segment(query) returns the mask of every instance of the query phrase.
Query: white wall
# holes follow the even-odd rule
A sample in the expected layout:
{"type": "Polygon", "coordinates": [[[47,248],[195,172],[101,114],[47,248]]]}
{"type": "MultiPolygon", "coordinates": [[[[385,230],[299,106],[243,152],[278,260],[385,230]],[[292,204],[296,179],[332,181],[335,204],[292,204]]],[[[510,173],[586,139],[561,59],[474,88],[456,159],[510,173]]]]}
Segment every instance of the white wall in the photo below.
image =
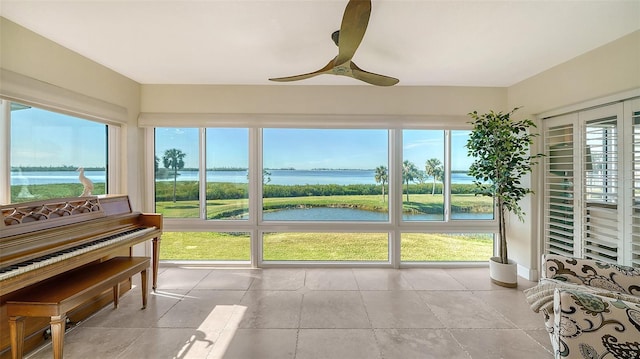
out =
{"type": "Polygon", "coordinates": [[[141,93],[141,111],[153,113],[159,112],[241,114],[324,114],[353,115],[386,115],[395,116],[418,115],[465,115],[472,110],[504,109],[506,105],[506,88],[432,87],[377,87],[368,85],[356,86],[308,86],[297,84],[295,85],[244,86],[170,85],[143,85],[141,93]]]}

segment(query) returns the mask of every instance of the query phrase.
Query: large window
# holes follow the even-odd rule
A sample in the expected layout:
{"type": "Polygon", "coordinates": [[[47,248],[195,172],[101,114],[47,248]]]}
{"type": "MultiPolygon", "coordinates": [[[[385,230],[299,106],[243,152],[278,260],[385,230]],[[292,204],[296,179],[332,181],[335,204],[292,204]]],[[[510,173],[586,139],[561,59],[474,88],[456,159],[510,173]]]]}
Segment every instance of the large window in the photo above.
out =
{"type": "Polygon", "coordinates": [[[403,191],[403,219],[410,221],[445,221],[444,185],[445,181],[445,130],[403,130],[403,139],[402,185],[403,191]]]}
{"type": "Polygon", "coordinates": [[[253,262],[257,265],[311,263],[398,265],[402,263],[439,262],[484,262],[493,255],[493,203],[490,197],[475,197],[472,179],[465,174],[472,161],[465,148],[469,130],[372,128],[368,125],[362,128],[288,127],[208,128],[155,128],[155,209],[164,215],[167,230],[162,243],[167,249],[164,260],[204,260],[253,262]]]}
{"type": "Polygon", "coordinates": [[[199,196],[200,188],[199,161],[200,157],[199,148],[199,130],[194,128],[160,128],[156,130],[155,149],[155,189],[156,211],[161,213],[170,218],[200,218],[200,201],[199,196]]]}
{"type": "MultiPolygon", "coordinates": [[[[249,133],[248,129],[214,128],[216,129],[206,129],[206,140],[205,145],[206,151],[206,219],[248,219],[248,201],[249,195],[248,184],[249,172],[248,137],[249,133]]],[[[264,180],[269,180],[267,175],[264,180]]]]}
{"type": "Polygon", "coordinates": [[[105,194],[107,190],[107,125],[17,103],[9,103],[10,131],[10,199],[12,203],[62,197],[105,194]],[[89,184],[85,178],[89,179],[89,184]]]}
{"type": "Polygon", "coordinates": [[[355,130],[343,129],[339,130],[315,129],[263,129],[263,220],[276,221],[389,221],[388,204],[386,193],[388,185],[388,130],[355,130]]]}

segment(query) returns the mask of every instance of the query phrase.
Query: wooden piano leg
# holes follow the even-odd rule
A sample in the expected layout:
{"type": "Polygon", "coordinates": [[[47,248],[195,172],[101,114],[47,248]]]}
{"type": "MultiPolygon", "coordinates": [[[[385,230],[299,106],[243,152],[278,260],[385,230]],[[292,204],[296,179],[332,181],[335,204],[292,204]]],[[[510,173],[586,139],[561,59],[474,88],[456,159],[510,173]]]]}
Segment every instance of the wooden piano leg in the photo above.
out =
{"type": "Polygon", "coordinates": [[[23,355],[24,331],[24,317],[19,316],[17,317],[13,316],[9,318],[10,335],[11,347],[12,359],[22,359],[23,355]]]}
{"type": "Polygon", "coordinates": [[[119,291],[120,286],[118,282],[117,284],[113,286],[113,302],[114,308],[118,308],[119,303],[120,289],[119,291]]]}
{"type": "Polygon", "coordinates": [[[152,288],[155,293],[157,286],[157,279],[159,259],[159,255],[160,243],[161,239],[160,236],[159,236],[152,239],[153,252],[152,271],[152,288]]]}
{"type": "Polygon", "coordinates": [[[147,270],[143,270],[141,273],[141,279],[142,309],[145,309],[147,304],[148,283],[148,275],[147,270]]]}
{"type": "Polygon", "coordinates": [[[63,349],[65,329],[66,314],[58,316],[52,316],[50,324],[51,324],[52,341],[53,351],[53,355],[54,359],[63,359],[63,349]]]}

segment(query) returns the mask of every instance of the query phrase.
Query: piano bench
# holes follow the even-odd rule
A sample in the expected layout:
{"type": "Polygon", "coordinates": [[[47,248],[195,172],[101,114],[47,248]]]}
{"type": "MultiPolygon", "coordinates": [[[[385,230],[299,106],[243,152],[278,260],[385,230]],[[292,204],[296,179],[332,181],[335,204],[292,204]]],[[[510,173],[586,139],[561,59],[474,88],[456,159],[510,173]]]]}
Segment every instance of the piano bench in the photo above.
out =
{"type": "Polygon", "coordinates": [[[27,288],[19,297],[5,303],[9,319],[12,359],[22,358],[23,352],[24,330],[24,317],[50,317],[53,352],[54,358],[59,359],[63,358],[63,344],[65,329],[66,313],[99,294],[112,287],[114,308],[118,307],[119,291],[119,283],[141,272],[142,309],[146,308],[148,287],[147,271],[150,266],[150,257],[116,257],[99,263],[90,265],[58,276],[27,288]]]}

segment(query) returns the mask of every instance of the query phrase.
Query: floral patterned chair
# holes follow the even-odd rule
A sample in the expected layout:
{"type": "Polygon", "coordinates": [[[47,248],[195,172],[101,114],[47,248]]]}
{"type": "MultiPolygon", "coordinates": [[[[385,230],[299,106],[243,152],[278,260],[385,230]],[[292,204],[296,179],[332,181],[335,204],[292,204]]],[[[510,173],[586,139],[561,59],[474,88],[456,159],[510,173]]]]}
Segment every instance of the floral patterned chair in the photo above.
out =
{"type": "Polygon", "coordinates": [[[525,294],[533,310],[544,314],[545,324],[550,336],[555,358],[593,358],[640,359],[640,268],[627,267],[598,261],[547,254],[543,256],[542,263],[543,270],[542,278],[536,287],[525,290],[525,294]]]}

